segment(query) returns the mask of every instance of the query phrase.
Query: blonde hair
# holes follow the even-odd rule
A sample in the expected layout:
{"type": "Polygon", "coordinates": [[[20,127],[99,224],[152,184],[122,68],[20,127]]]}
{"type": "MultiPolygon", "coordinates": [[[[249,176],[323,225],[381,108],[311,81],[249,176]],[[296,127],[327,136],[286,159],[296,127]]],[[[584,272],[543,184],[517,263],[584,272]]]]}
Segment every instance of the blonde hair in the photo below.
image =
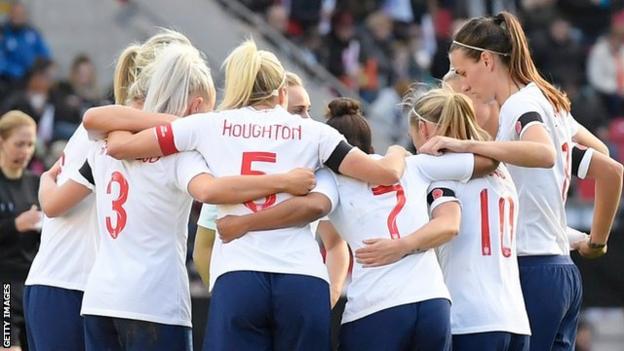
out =
{"type": "Polygon", "coordinates": [[[303,87],[303,82],[301,78],[296,74],[289,71],[285,73],[286,79],[286,83],[287,87],[299,87],[297,86],[303,87]]]}
{"type": "Polygon", "coordinates": [[[134,84],[143,87],[148,86],[143,107],[144,111],[167,113],[181,116],[187,109],[190,96],[198,93],[208,100],[214,98],[216,94],[210,70],[198,49],[188,45],[171,44],[162,50],[156,59],[144,69],[134,84]]]}
{"type": "Polygon", "coordinates": [[[144,44],[133,44],[127,47],[119,56],[115,69],[113,86],[115,101],[116,104],[129,104],[136,100],[143,101],[148,87],[144,86],[133,85],[145,67],[153,62],[160,50],[170,44],[174,43],[191,46],[189,39],[179,32],[162,28],[160,32],[150,38],[144,44]]]}
{"type": "Polygon", "coordinates": [[[480,141],[489,140],[489,134],[479,126],[476,121],[475,114],[471,101],[463,94],[457,93],[446,87],[443,87],[430,90],[422,94],[414,90],[408,94],[404,100],[404,104],[409,108],[409,116],[410,124],[417,129],[419,128],[419,120],[427,121],[437,125],[437,134],[458,139],[467,140],[478,140],[480,141]]]}
{"type": "Polygon", "coordinates": [[[270,52],[262,50],[258,50],[254,40],[247,40],[233,50],[223,63],[225,70],[225,80],[224,97],[222,102],[219,107],[221,110],[238,108],[268,101],[272,98],[277,95],[279,89],[284,86],[286,78],[284,69],[280,62],[274,54],[270,52]]]}
{"type": "Polygon", "coordinates": [[[8,139],[11,135],[15,129],[26,126],[32,127],[36,129],[37,126],[35,121],[32,117],[21,111],[13,110],[6,113],[0,117],[0,137],[4,140],[8,139]]]}

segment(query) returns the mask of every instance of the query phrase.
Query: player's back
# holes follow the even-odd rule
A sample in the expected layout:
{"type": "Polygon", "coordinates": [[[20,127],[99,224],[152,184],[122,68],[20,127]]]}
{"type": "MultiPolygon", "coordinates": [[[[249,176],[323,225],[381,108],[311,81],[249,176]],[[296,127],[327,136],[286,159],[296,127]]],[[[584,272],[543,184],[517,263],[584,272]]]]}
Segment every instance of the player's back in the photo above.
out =
{"type": "MultiPolygon", "coordinates": [[[[44,217],[43,222],[40,248],[30,269],[25,285],[46,285],[74,290],[84,290],[90,270],[93,265],[99,240],[99,236],[97,232],[95,195],[89,195],[63,216],[52,218],[44,217]]],[[[86,130],[80,125],[69,140],[60,159],[61,171],[57,178],[57,182],[60,186],[69,179],[69,175],[81,167],[85,160],[91,143],[88,139],[86,130]]]]}
{"type": "Polygon", "coordinates": [[[204,161],[198,153],[187,152],[167,157],[157,157],[126,161],[115,160],[105,154],[105,143],[98,142],[89,159],[97,199],[99,232],[101,236],[101,246],[85,294],[82,313],[145,320],[159,323],[190,326],[190,301],[188,279],[185,266],[187,231],[187,224],[193,199],[187,194],[187,186],[192,177],[207,170],[204,161]]]}
{"type": "Polygon", "coordinates": [[[507,165],[518,191],[520,202],[518,232],[518,252],[519,256],[530,255],[569,255],[566,232],[565,201],[571,174],[571,139],[577,124],[568,113],[562,114],[555,112],[552,106],[534,83],[530,84],[511,96],[502,106],[500,112],[501,119],[497,140],[518,140],[530,125],[542,122],[550,137],[556,152],[555,163],[552,168],[530,168],[507,165]]]}
{"type": "Polygon", "coordinates": [[[462,217],[459,235],[453,240],[441,246],[437,250],[440,264],[453,301],[451,312],[451,324],[453,334],[463,334],[496,331],[505,331],[518,334],[529,334],[530,330],[520,285],[516,249],[516,236],[519,204],[516,189],[509,173],[501,164],[494,173],[485,177],[471,180],[464,184],[456,182],[439,182],[432,184],[432,190],[443,188],[450,188],[462,205],[462,217]]]}
{"type": "MultiPolygon", "coordinates": [[[[412,156],[406,159],[406,170],[399,183],[392,186],[378,186],[365,183],[342,176],[335,176],[339,197],[339,205],[330,215],[330,219],[340,234],[349,244],[352,250],[356,250],[364,246],[363,241],[367,239],[382,238],[396,239],[409,235],[427,223],[429,219],[427,204],[427,190],[432,180],[451,178],[465,180],[469,179],[472,172],[473,155],[458,154],[439,157],[424,155],[412,156]]],[[[393,264],[375,268],[365,268],[355,261],[353,268],[352,280],[347,289],[348,302],[343,317],[343,324],[389,307],[436,298],[449,298],[435,254],[433,250],[409,255],[393,264]]]]}
{"type": "MultiPolygon", "coordinates": [[[[226,176],[282,173],[300,167],[319,169],[344,138],[336,131],[322,123],[292,115],[279,106],[269,110],[258,110],[248,107],[186,118],[172,124],[176,148],[180,150],[196,149],[201,153],[215,176],[226,176]]],[[[327,273],[322,261],[317,245],[309,226],[276,230],[252,232],[226,245],[219,240],[215,242],[211,267],[211,284],[224,272],[250,270],[266,272],[301,274],[314,276],[327,280],[327,273]]],[[[249,214],[291,198],[290,194],[278,194],[244,204],[218,205],[219,218],[229,214],[238,215],[249,214]]]]}

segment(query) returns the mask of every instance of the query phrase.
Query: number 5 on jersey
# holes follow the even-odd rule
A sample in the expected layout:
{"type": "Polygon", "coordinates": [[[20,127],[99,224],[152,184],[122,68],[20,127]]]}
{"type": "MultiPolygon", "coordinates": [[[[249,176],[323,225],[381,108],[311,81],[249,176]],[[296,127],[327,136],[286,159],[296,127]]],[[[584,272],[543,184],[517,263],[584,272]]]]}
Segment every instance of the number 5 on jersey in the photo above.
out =
{"type": "Polygon", "coordinates": [[[107,186],[106,193],[111,195],[112,191],[112,184],[116,182],[119,186],[119,193],[116,199],[112,201],[112,209],[116,214],[115,226],[112,225],[111,217],[106,216],[106,228],[112,238],[116,239],[121,232],[125,227],[127,220],[127,214],[123,206],[127,200],[128,196],[129,186],[127,181],[121,172],[116,171],[112,173],[111,178],[107,186]]]}
{"type": "MultiPolygon", "coordinates": [[[[276,154],[269,152],[244,152],[242,156],[241,175],[263,175],[267,173],[260,171],[256,170],[252,170],[252,162],[259,162],[276,163],[276,154]]],[[[244,203],[245,206],[255,213],[259,211],[267,208],[275,204],[277,195],[273,194],[266,197],[264,203],[260,204],[256,204],[254,201],[249,201],[244,203]]]]}

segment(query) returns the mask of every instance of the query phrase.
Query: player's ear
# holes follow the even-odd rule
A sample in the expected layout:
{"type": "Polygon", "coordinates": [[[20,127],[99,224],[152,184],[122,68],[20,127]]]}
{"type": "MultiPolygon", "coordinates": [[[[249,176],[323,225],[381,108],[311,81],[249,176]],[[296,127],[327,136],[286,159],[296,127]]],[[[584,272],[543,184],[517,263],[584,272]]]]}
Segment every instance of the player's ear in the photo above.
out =
{"type": "Polygon", "coordinates": [[[204,100],[204,98],[200,96],[195,96],[197,97],[193,97],[189,105],[188,114],[194,114],[203,112],[204,100]]]}
{"type": "Polygon", "coordinates": [[[278,104],[282,106],[283,108],[287,109],[288,105],[288,91],[286,87],[282,87],[284,88],[280,88],[278,92],[278,104]]]}

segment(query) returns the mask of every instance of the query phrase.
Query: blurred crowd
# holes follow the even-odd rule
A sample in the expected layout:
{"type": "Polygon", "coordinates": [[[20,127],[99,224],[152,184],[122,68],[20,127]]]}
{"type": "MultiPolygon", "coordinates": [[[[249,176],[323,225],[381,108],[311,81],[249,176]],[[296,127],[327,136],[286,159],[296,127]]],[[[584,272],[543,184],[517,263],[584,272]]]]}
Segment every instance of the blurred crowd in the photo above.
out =
{"type": "MultiPolygon", "coordinates": [[[[402,114],[398,104],[412,82],[434,82],[442,78],[449,68],[447,53],[453,34],[468,18],[493,14],[505,10],[514,13],[522,20],[535,62],[543,75],[567,93],[572,102],[572,113],[578,121],[608,143],[613,157],[623,161],[624,155],[624,3],[613,0],[374,0],[240,0],[243,4],[264,18],[268,25],[304,50],[307,64],[320,64],[347,85],[358,92],[361,99],[369,103],[367,115],[371,120],[382,120],[383,136],[396,143],[406,143],[402,114]]],[[[592,189],[582,189],[586,198],[592,198],[592,189]]]]}
{"type": "Polygon", "coordinates": [[[68,77],[59,77],[59,68],[54,61],[52,53],[43,35],[29,22],[27,8],[19,2],[10,6],[4,22],[0,27],[0,115],[11,110],[20,110],[32,117],[37,123],[37,143],[36,154],[30,167],[36,173],[40,173],[58,159],[67,139],[71,136],[80,122],[83,112],[90,107],[103,104],[110,101],[100,89],[96,80],[95,66],[89,57],[83,54],[77,55],[68,69],[69,73],[68,77]]]}

